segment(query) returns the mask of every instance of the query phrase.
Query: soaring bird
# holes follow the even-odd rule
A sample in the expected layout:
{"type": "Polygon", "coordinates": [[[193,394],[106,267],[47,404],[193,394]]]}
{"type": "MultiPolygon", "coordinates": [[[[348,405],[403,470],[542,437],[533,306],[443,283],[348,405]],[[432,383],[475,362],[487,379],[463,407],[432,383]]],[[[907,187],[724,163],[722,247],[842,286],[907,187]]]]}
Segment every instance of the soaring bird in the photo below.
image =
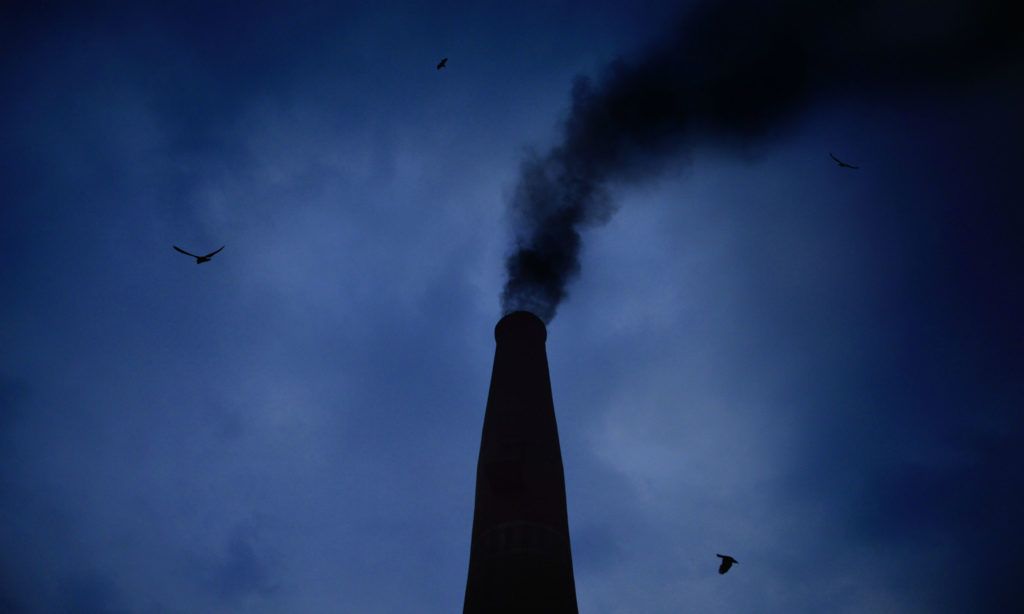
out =
{"type": "Polygon", "coordinates": [[[436,65],[436,69],[439,70],[445,68],[447,63],[448,59],[449,58],[445,57],[436,65]]]}
{"type": "Polygon", "coordinates": [[[837,163],[839,167],[843,168],[858,169],[859,167],[846,163],[842,161],[837,158],[830,152],[829,153],[830,157],[837,163]]]}
{"type": "Polygon", "coordinates": [[[212,257],[224,249],[224,246],[208,254],[203,256],[199,256],[191,253],[182,249],[177,246],[172,246],[176,251],[194,258],[196,258],[196,263],[199,264],[210,261],[212,257]]]}
{"type": "Polygon", "coordinates": [[[727,555],[716,554],[717,557],[722,558],[722,562],[718,570],[720,574],[724,574],[730,569],[733,564],[737,564],[739,562],[731,556],[727,555]]]}

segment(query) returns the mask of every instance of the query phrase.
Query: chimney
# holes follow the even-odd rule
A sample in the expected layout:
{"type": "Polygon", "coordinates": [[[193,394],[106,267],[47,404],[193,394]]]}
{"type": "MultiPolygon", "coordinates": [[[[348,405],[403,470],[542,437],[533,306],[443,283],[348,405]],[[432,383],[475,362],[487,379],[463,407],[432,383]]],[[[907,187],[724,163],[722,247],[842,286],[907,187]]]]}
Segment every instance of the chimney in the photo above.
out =
{"type": "Polygon", "coordinates": [[[496,350],[477,466],[476,493],[469,570],[464,603],[464,614],[534,613],[557,614],[578,613],[571,556],[563,471],[545,348],[546,330],[544,323],[530,312],[518,311],[504,316],[495,327],[496,350]]]}

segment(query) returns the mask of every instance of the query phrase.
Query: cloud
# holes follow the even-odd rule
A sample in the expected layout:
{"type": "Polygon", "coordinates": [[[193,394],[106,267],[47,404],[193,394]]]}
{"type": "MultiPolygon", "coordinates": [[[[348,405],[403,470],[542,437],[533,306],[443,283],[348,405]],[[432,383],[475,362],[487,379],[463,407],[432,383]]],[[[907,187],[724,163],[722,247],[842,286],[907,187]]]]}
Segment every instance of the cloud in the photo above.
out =
{"type": "Polygon", "coordinates": [[[234,604],[244,603],[253,598],[267,599],[277,591],[271,560],[265,553],[258,552],[259,545],[254,530],[238,527],[232,533],[226,543],[222,561],[213,568],[210,585],[215,594],[224,601],[234,604]]]}
{"type": "Polygon", "coordinates": [[[61,588],[61,603],[59,607],[60,611],[72,614],[123,614],[131,611],[121,605],[122,601],[111,579],[95,573],[86,573],[74,576],[64,581],[61,588]]]}
{"type": "Polygon", "coordinates": [[[29,386],[24,380],[10,377],[0,374],[0,432],[8,432],[23,415],[24,406],[28,399],[30,392],[29,386]]]}

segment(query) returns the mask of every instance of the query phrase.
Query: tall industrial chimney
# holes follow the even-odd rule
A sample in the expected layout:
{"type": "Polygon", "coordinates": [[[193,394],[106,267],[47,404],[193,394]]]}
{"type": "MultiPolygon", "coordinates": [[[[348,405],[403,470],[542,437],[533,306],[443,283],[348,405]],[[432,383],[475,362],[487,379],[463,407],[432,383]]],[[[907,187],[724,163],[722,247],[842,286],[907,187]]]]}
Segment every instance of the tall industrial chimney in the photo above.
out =
{"type": "Polygon", "coordinates": [[[554,614],[578,613],[572,564],[563,471],[545,347],[547,331],[543,322],[530,312],[518,311],[501,318],[495,329],[496,348],[477,469],[475,506],[469,569],[463,614],[541,613],[554,614]]]}

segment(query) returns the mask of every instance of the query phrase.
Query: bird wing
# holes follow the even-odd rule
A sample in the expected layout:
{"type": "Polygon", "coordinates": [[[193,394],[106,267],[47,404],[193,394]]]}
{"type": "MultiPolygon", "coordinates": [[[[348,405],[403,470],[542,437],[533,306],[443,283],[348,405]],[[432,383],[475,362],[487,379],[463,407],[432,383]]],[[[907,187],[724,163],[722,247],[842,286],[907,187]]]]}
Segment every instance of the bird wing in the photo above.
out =
{"type": "Polygon", "coordinates": [[[848,164],[844,164],[849,168],[854,169],[859,169],[859,167],[857,166],[852,165],[848,164]]]}
{"type": "Polygon", "coordinates": [[[222,246],[222,247],[204,256],[204,258],[210,258],[218,253],[223,250],[225,246],[222,246]]]}
{"type": "Polygon", "coordinates": [[[198,258],[200,256],[197,256],[176,246],[172,246],[176,251],[194,258],[198,258]]]}
{"type": "Polygon", "coordinates": [[[844,163],[837,158],[830,152],[829,153],[830,157],[836,162],[840,165],[844,163]]]}

